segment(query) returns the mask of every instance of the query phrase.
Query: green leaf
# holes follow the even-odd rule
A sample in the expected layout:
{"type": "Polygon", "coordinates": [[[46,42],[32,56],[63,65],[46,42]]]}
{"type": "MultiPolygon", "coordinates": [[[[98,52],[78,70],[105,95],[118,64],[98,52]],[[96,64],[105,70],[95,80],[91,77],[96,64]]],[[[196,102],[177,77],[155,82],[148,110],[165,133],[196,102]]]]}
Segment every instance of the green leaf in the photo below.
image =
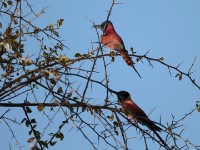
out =
{"type": "Polygon", "coordinates": [[[118,122],[116,121],[113,122],[114,126],[119,126],[118,122]]]}
{"type": "Polygon", "coordinates": [[[35,130],[35,134],[38,140],[39,139],[40,139],[41,132],[40,134],[40,132],[35,130]]]}
{"type": "Polygon", "coordinates": [[[59,93],[63,93],[62,87],[59,87],[57,91],[59,93]]]}
{"type": "Polygon", "coordinates": [[[115,57],[112,57],[111,60],[113,63],[115,61],[115,57]]]}
{"type": "Polygon", "coordinates": [[[27,120],[25,119],[27,118],[22,118],[24,119],[20,122],[22,123],[27,120]]]}
{"type": "Polygon", "coordinates": [[[55,134],[55,137],[58,138],[59,138],[59,133],[55,134]]]}
{"type": "Polygon", "coordinates": [[[76,101],[80,99],[77,97],[73,97],[73,101],[74,100],[76,101]]]}
{"type": "Polygon", "coordinates": [[[48,144],[47,141],[40,141],[40,142],[44,147],[48,148],[48,144]]]}
{"type": "Polygon", "coordinates": [[[53,146],[58,142],[54,141],[55,142],[50,141],[50,146],[53,146]]]}
{"type": "Polygon", "coordinates": [[[59,130],[61,130],[63,126],[62,123],[59,127],[59,130]]]}
{"type": "Polygon", "coordinates": [[[60,137],[59,137],[61,141],[64,139],[64,135],[61,131],[60,133],[60,137]]]}
{"type": "Polygon", "coordinates": [[[72,92],[68,93],[67,97],[70,98],[72,96],[72,92]]]}
{"type": "Polygon", "coordinates": [[[27,119],[25,123],[28,128],[29,126],[29,121],[27,119]]]}
{"type": "Polygon", "coordinates": [[[82,106],[84,107],[82,107],[82,112],[84,112],[85,111],[87,107],[82,106]]]}
{"type": "Polygon", "coordinates": [[[117,130],[114,131],[118,137],[119,134],[117,130]]]}
{"type": "Polygon", "coordinates": [[[31,130],[28,132],[30,136],[32,134],[32,130],[31,130]]]}
{"type": "Polygon", "coordinates": [[[50,83],[54,85],[56,85],[56,80],[54,78],[50,78],[52,79],[49,79],[50,83]]]}
{"type": "Polygon", "coordinates": [[[45,106],[44,104],[39,104],[37,108],[39,112],[44,111],[42,110],[46,107],[45,106]]]}
{"type": "Polygon", "coordinates": [[[64,136],[62,132],[60,132],[56,134],[55,137],[60,139],[62,141],[64,138],[64,136]]]}
{"type": "Polygon", "coordinates": [[[31,119],[31,123],[37,123],[35,119],[31,119]]]}
{"type": "Polygon", "coordinates": [[[79,53],[75,53],[74,57],[81,57],[81,54],[79,53]]]}
{"type": "Polygon", "coordinates": [[[32,138],[29,138],[27,142],[30,143],[32,143],[34,141],[35,137],[30,137],[32,138]]]}
{"type": "Polygon", "coordinates": [[[38,126],[35,124],[34,123],[33,128],[36,128],[38,126]]]}
{"type": "Polygon", "coordinates": [[[32,113],[32,110],[28,107],[26,107],[27,113],[32,113]]]}
{"type": "Polygon", "coordinates": [[[2,2],[2,3],[5,9],[6,7],[7,9],[7,4],[4,2],[2,2]]]}

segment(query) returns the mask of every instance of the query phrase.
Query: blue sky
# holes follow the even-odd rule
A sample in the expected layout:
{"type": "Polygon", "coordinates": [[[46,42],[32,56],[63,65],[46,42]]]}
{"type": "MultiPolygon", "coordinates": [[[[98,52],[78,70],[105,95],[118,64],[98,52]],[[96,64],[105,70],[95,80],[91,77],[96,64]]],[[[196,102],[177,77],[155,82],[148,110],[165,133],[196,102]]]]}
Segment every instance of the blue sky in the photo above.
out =
{"type": "MultiPolygon", "coordinates": [[[[122,38],[128,51],[132,46],[137,53],[143,55],[150,49],[148,57],[159,58],[164,57],[164,62],[176,66],[181,63],[180,69],[186,73],[189,69],[195,57],[197,57],[192,76],[199,85],[200,83],[200,20],[199,16],[200,12],[200,1],[196,0],[141,0],[126,1],[124,0],[117,0],[116,2],[124,3],[119,5],[114,5],[110,19],[114,23],[115,29],[122,38]]],[[[170,76],[167,68],[153,61],[154,68],[149,67],[149,65],[146,61],[137,63],[136,66],[143,78],[139,79],[135,72],[129,67],[125,63],[121,58],[116,58],[116,61],[108,66],[109,70],[110,80],[109,86],[114,90],[124,90],[129,91],[134,101],[148,114],[156,107],[156,108],[150,116],[151,120],[159,121],[160,115],[164,125],[172,119],[171,115],[173,114],[177,120],[195,108],[195,101],[200,99],[200,92],[190,81],[185,75],[181,81],[174,77],[176,72],[172,71],[173,78],[170,76]]],[[[51,0],[47,1],[41,0],[39,1],[32,1],[33,7],[38,11],[48,6],[46,13],[32,23],[36,25],[45,26],[62,18],[65,20],[61,30],[61,36],[65,44],[71,49],[66,51],[66,55],[72,58],[76,52],[85,53],[92,49],[91,41],[96,42],[98,41],[95,30],[91,28],[92,24],[89,20],[94,21],[97,25],[106,20],[106,16],[111,4],[111,0],[86,0],[82,1],[76,0],[59,0],[55,1],[51,0]]],[[[67,147],[71,149],[93,149],[76,130],[68,133],[70,126],[65,131],[65,139],[57,145],[56,149],[65,149],[62,147],[67,147]]],[[[197,131],[200,125],[200,115],[196,110],[191,116],[182,122],[187,128],[183,136],[189,139],[195,144],[199,144],[199,133],[197,131]]],[[[98,98],[95,104],[103,104],[102,99],[105,98],[105,91],[102,87],[96,86],[88,95],[98,98]]],[[[130,149],[145,149],[144,144],[142,140],[138,141],[133,139],[130,143],[130,149]]],[[[98,71],[102,70],[102,62],[98,62],[98,71]]],[[[3,144],[1,139],[0,145],[4,145],[7,150],[9,144],[3,144]]],[[[117,97],[111,97],[110,101],[116,101],[117,97]]],[[[106,145],[102,145],[101,149],[106,148],[106,145]]],[[[133,132],[128,130],[128,136],[133,132]]],[[[150,144],[150,149],[155,147],[150,144]]],[[[32,46],[37,47],[33,42],[32,46]]],[[[104,51],[109,53],[108,49],[104,51]]],[[[25,142],[26,147],[29,145],[25,142]]],[[[20,132],[21,128],[16,132],[20,132]]],[[[34,54],[34,49],[31,50],[34,54]]]]}

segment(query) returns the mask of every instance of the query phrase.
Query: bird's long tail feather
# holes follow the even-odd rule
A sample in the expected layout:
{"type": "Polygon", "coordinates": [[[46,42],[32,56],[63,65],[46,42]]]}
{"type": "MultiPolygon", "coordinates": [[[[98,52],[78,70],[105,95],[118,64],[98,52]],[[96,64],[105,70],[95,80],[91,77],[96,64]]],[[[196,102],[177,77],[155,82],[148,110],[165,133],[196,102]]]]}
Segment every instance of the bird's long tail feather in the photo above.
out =
{"type": "Polygon", "coordinates": [[[134,63],[131,58],[128,54],[128,52],[129,51],[125,50],[121,52],[120,53],[120,54],[126,63],[130,66],[132,66],[135,71],[140,78],[142,78],[138,71],[137,70],[134,65],[134,63]]]}
{"type": "Polygon", "coordinates": [[[169,146],[166,144],[166,143],[156,131],[157,130],[153,130],[154,133],[162,143],[164,147],[168,150],[170,150],[169,146]]]}
{"type": "Polygon", "coordinates": [[[132,66],[135,71],[140,78],[142,78],[138,71],[136,69],[134,65],[132,66]]]}

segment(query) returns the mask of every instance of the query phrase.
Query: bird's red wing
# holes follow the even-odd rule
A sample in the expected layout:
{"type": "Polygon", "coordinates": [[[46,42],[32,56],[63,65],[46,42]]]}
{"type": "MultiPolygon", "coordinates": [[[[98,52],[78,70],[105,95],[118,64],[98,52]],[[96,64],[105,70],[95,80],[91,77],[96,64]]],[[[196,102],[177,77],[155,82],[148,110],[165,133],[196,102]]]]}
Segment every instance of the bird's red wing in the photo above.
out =
{"type": "Polygon", "coordinates": [[[126,100],[124,105],[121,107],[125,110],[124,111],[130,112],[133,118],[135,117],[139,119],[141,116],[141,118],[145,118],[148,119],[148,117],[142,109],[136,104],[131,100],[126,100]]]}
{"type": "Polygon", "coordinates": [[[122,104],[122,109],[127,112],[129,112],[129,116],[135,120],[139,122],[144,125],[145,125],[151,129],[151,130],[155,130],[159,131],[163,130],[161,128],[154,124],[154,122],[152,122],[141,108],[131,100],[127,100],[123,103],[125,104],[122,104]]]}
{"type": "Polygon", "coordinates": [[[116,33],[116,37],[119,42],[123,45],[124,50],[125,50],[125,46],[123,41],[120,36],[116,33]]]}
{"type": "Polygon", "coordinates": [[[120,41],[120,37],[117,36],[119,35],[112,33],[108,34],[106,34],[102,36],[101,43],[104,44],[109,48],[113,50],[115,50],[121,53],[121,52],[124,48],[123,42],[122,44],[120,41]]]}

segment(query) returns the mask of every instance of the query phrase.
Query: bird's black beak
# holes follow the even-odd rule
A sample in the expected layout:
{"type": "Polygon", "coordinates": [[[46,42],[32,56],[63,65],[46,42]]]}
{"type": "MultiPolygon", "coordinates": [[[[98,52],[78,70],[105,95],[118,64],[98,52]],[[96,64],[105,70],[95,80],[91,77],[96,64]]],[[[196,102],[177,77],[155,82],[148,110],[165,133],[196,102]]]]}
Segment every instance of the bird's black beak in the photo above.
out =
{"type": "Polygon", "coordinates": [[[108,87],[108,90],[112,93],[116,94],[116,95],[118,99],[117,101],[120,103],[122,101],[124,101],[124,97],[122,93],[122,91],[118,92],[110,89],[108,87]]]}
{"type": "Polygon", "coordinates": [[[95,25],[91,27],[96,28],[99,29],[97,28],[101,29],[101,25],[95,25]]]}
{"type": "Polygon", "coordinates": [[[113,90],[109,89],[108,89],[110,92],[115,94],[118,95],[119,93],[113,90]]]}
{"type": "Polygon", "coordinates": [[[116,94],[116,95],[118,99],[118,101],[121,101],[123,98],[119,92],[111,90],[110,88],[109,91],[115,94],[116,94]]]}

